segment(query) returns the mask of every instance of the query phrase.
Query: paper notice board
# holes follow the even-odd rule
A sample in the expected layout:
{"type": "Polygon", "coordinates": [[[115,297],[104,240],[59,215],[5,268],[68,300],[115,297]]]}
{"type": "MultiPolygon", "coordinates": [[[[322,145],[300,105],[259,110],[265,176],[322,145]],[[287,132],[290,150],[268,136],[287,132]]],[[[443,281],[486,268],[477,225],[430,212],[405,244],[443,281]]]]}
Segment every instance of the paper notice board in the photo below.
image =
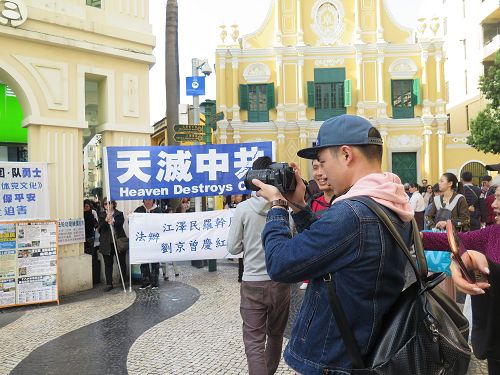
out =
{"type": "Polygon", "coordinates": [[[56,221],[34,221],[30,222],[0,223],[0,308],[9,306],[51,302],[59,302],[58,289],[57,259],[58,241],[58,227],[56,221]]]}

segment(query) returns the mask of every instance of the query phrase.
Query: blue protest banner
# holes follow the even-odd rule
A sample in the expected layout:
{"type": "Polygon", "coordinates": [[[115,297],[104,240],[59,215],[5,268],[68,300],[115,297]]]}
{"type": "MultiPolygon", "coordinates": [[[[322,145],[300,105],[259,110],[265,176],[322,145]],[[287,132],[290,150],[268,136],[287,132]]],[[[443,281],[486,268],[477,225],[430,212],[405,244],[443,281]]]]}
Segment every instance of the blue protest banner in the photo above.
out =
{"type": "Polygon", "coordinates": [[[261,156],[273,157],[273,142],[257,142],[252,143],[182,146],[138,146],[104,147],[105,171],[108,189],[107,194],[109,200],[126,200],[172,198],[242,194],[249,193],[244,186],[244,176],[251,167],[254,160],[261,156]]]}
{"type": "Polygon", "coordinates": [[[205,95],[205,77],[203,76],[195,76],[193,77],[186,77],[186,96],[198,96],[205,95]]]}

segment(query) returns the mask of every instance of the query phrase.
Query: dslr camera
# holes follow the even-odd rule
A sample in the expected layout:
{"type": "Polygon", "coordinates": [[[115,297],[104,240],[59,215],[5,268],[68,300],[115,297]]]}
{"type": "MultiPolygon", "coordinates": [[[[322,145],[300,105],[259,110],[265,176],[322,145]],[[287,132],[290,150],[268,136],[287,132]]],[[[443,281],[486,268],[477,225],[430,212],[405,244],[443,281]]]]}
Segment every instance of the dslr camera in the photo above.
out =
{"type": "Polygon", "coordinates": [[[285,163],[272,163],[268,169],[254,170],[249,170],[245,176],[244,183],[246,188],[255,191],[261,190],[251,182],[256,179],[266,184],[273,185],[282,193],[294,192],[296,185],[295,174],[292,167],[285,163]]]}

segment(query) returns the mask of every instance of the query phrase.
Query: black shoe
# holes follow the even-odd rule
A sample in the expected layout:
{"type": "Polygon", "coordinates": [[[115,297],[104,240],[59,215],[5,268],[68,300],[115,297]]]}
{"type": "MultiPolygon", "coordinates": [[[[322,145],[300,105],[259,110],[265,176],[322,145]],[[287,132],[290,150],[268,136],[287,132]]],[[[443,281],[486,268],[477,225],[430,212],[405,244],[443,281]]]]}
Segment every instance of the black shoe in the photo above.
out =
{"type": "Polygon", "coordinates": [[[112,290],[113,289],[113,285],[108,285],[104,290],[104,292],[108,292],[112,290]]]}
{"type": "Polygon", "coordinates": [[[163,280],[164,278],[164,281],[168,281],[169,279],[169,277],[168,276],[164,276],[163,280]]]}
{"type": "Polygon", "coordinates": [[[175,277],[178,277],[179,275],[179,273],[177,273],[176,272],[175,277]]]}
{"type": "Polygon", "coordinates": [[[138,288],[141,290],[147,289],[147,288],[151,286],[151,284],[149,283],[144,283],[138,288]]]}

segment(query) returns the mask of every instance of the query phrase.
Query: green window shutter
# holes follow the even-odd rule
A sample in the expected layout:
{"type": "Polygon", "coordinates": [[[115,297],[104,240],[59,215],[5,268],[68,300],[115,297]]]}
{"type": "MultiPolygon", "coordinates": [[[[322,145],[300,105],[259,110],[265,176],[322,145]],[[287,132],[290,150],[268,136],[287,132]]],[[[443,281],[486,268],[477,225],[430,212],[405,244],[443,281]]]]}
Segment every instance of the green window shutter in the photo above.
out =
{"type": "Polygon", "coordinates": [[[417,78],[413,80],[412,95],[413,93],[413,105],[417,105],[421,104],[420,84],[420,80],[421,79],[417,78]]]}
{"type": "Polygon", "coordinates": [[[345,68],[314,68],[314,82],[317,83],[343,82],[346,79],[345,74],[345,68]]]}
{"type": "Polygon", "coordinates": [[[274,83],[270,83],[268,84],[267,85],[267,109],[269,110],[275,108],[275,96],[274,83]]]}
{"type": "Polygon", "coordinates": [[[346,79],[345,81],[344,79],[344,107],[350,107],[352,104],[352,89],[351,80],[346,79]]]}
{"type": "Polygon", "coordinates": [[[313,81],[308,81],[307,84],[307,98],[308,98],[307,102],[307,106],[310,107],[314,108],[315,106],[315,82],[313,81]]]}
{"type": "Polygon", "coordinates": [[[248,85],[240,84],[240,88],[239,86],[240,92],[240,100],[239,107],[240,105],[240,110],[248,110],[248,85]]]}

